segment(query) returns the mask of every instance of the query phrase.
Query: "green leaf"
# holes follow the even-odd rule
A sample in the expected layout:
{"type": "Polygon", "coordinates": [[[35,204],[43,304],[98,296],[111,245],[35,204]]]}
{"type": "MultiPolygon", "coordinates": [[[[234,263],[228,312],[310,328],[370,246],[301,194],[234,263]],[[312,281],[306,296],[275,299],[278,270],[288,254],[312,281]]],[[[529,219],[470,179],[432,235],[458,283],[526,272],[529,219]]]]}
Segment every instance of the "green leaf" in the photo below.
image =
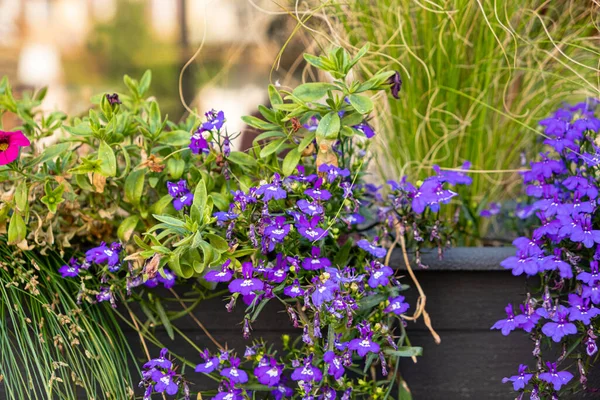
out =
{"type": "Polygon", "coordinates": [[[275,86],[271,85],[268,86],[268,91],[270,102],[273,105],[278,104],[282,104],[283,100],[281,96],[275,86]]]}
{"type": "Polygon", "coordinates": [[[174,227],[183,227],[185,226],[185,222],[179,219],[166,215],[158,215],[154,214],[153,217],[159,221],[174,227]]]}
{"type": "Polygon", "coordinates": [[[127,218],[121,222],[117,231],[117,235],[122,242],[128,242],[134,232],[137,225],[140,219],[138,215],[132,215],[127,218]]]}
{"type": "Polygon", "coordinates": [[[373,103],[369,97],[353,94],[348,96],[350,103],[358,112],[362,114],[366,114],[370,113],[373,109],[373,103]]]}
{"type": "Polygon", "coordinates": [[[144,188],[144,186],[146,171],[142,169],[138,170],[135,170],[130,173],[126,179],[124,186],[124,201],[137,206],[140,204],[140,203],[144,188]]]}
{"type": "Polygon", "coordinates": [[[139,84],[139,92],[140,96],[144,96],[145,92],[146,93],[150,86],[152,78],[152,74],[151,70],[147,70],[142,77],[139,84]]]}
{"type": "Polygon", "coordinates": [[[322,57],[318,57],[310,54],[304,54],[304,58],[309,64],[313,65],[313,66],[326,71],[330,70],[332,67],[331,63],[326,59],[322,57]]]}
{"type": "Polygon", "coordinates": [[[160,109],[158,104],[156,101],[152,101],[150,106],[149,121],[149,128],[150,132],[154,135],[158,133],[162,126],[162,122],[160,109]]]}
{"type": "Polygon", "coordinates": [[[174,332],[172,326],[164,308],[162,304],[158,298],[156,298],[154,304],[158,315],[168,335],[171,340],[174,340],[174,332]]]}
{"type": "Polygon", "coordinates": [[[92,172],[100,172],[101,166],[102,161],[98,159],[99,160],[93,160],[85,157],[80,160],[81,164],[76,167],[69,170],[70,173],[75,174],[86,174],[92,172]]]}
{"type": "Polygon", "coordinates": [[[283,161],[282,166],[282,171],[285,177],[291,175],[294,171],[300,160],[302,153],[296,148],[292,148],[286,155],[283,161]]]}
{"type": "Polygon", "coordinates": [[[274,153],[278,151],[286,141],[287,139],[285,138],[281,139],[273,140],[261,149],[260,156],[261,158],[265,158],[274,153]]]}
{"type": "Polygon", "coordinates": [[[161,214],[163,213],[165,208],[172,202],[173,198],[168,194],[167,194],[162,197],[155,203],[151,206],[150,210],[152,214],[161,214]]]}
{"type": "Polygon", "coordinates": [[[241,119],[248,125],[257,129],[264,130],[274,130],[278,128],[278,126],[260,119],[252,116],[243,116],[241,119]]]}
{"type": "Polygon", "coordinates": [[[185,161],[171,157],[167,162],[167,170],[169,174],[172,178],[176,180],[180,178],[183,174],[185,167],[185,161]]]}
{"type": "Polygon", "coordinates": [[[303,101],[308,102],[315,101],[320,99],[326,95],[328,91],[339,90],[337,86],[329,83],[319,82],[314,82],[310,83],[306,83],[298,86],[294,89],[292,95],[303,101]]]}
{"type": "Polygon", "coordinates": [[[219,236],[214,234],[205,234],[204,237],[208,239],[212,247],[221,253],[225,252],[229,250],[229,245],[227,241],[219,236]]]}
{"type": "Polygon", "coordinates": [[[195,189],[194,194],[194,198],[191,210],[191,216],[194,221],[198,222],[198,224],[202,224],[207,201],[207,194],[206,185],[204,180],[200,180],[195,189]]]}
{"type": "Polygon", "coordinates": [[[185,146],[190,144],[191,136],[189,132],[182,130],[176,130],[172,131],[162,132],[159,137],[158,141],[159,143],[175,147],[185,146]]]}
{"type": "Polygon", "coordinates": [[[18,211],[25,212],[28,206],[28,186],[26,180],[20,180],[16,187],[15,194],[15,201],[18,211]]]}
{"type": "Polygon", "coordinates": [[[389,348],[384,350],[384,353],[391,356],[402,357],[406,357],[421,356],[423,351],[422,347],[418,347],[414,346],[413,347],[403,346],[405,347],[400,347],[396,350],[389,348]]]}
{"type": "Polygon", "coordinates": [[[107,177],[112,177],[116,175],[117,169],[116,158],[114,152],[110,146],[106,142],[102,140],[98,151],[98,159],[100,162],[100,173],[107,177]]]}
{"type": "Polygon", "coordinates": [[[255,158],[243,152],[236,151],[232,151],[227,159],[235,164],[243,166],[256,166],[257,162],[256,162],[255,158]]]}
{"type": "Polygon", "coordinates": [[[11,217],[8,228],[8,244],[14,245],[24,240],[27,234],[27,228],[25,223],[19,212],[14,211],[11,217]]]}
{"type": "Polygon", "coordinates": [[[316,135],[315,132],[309,132],[300,143],[297,148],[299,152],[305,151],[303,150],[314,140],[316,135]]]}
{"type": "Polygon", "coordinates": [[[338,114],[336,111],[332,111],[327,114],[320,120],[316,131],[316,135],[326,139],[336,139],[340,130],[340,119],[338,114]]]}
{"type": "Polygon", "coordinates": [[[196,270],[196,273],[202,273],[203,270],[213,261],[213,257],[214,255],[212,246],[207,242],[203,240],[199,242],[199,246],[201,249],[203,253],[202,266],[202,270],[200,271],[196,270]]]}
{"type": "Polygon", "coordinates": [[[282,138],[288,137],[281,131],[268,131],[262,133],[256,137],[253,141],[253,143],[257,143],[260,141],[274,137],[284,137],[282,138]]]}
{"type": "Polygon", "coordinates": [[[42,154],[28,162],[27,167],[44,164],[44,163],[57,157],[64,154],[69,148],[71,144],[68,142],[63,143],[59,143],[48,147],[42,152],[42,154]]]}

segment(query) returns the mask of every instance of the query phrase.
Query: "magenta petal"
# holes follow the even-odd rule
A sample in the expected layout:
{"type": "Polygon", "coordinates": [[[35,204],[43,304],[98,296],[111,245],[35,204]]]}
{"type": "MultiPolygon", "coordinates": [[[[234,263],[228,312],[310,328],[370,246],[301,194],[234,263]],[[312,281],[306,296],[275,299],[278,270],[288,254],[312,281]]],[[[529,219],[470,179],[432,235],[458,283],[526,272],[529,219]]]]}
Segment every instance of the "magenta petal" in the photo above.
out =
{"type": "Polygon", "coordinates": [[[9,143],[11,147],[14,146],[30,146],[31,144],[29,140],[22,132],[18,131],[19,132],[14,132],[10,134],[9,139],[9,143]]]}

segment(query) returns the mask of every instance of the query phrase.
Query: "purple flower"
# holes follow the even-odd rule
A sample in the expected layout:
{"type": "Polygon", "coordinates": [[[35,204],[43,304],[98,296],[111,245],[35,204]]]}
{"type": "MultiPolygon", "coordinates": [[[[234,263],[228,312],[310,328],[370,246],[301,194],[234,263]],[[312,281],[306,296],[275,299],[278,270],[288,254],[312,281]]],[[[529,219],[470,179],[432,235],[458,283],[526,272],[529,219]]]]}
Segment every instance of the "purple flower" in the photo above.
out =
{"type": "Polygon", "coordinates": [[[178,393],[179,387],[173,378],[176,372],[172,371],[166,371],[166,372],[155,370],[152,374],[152,378],[156,383],[153,390],[159,393],[165,392],[170,395],[174,395],[178,393]]]}
{"type": "Polygon", "coordinates": [[[557,372],[557,367],[556,363],[547,362],[546,364],[548,367],[548,372],[540,373],[539,375],[539,379],[553,385],[554,390],[559,390],[562,386],[567,384],[573,377],[571,373],[567,371],[563,371],[557,372]]]}
{"type": "Polygon", "coordinates": [[[191,137],[189,147],[193,154],[209,153],[210,149],[210,146],[204,135],[207,131],[200,127],[191,137]]]}
{"type": "Polygon", "coordinates": [[[322,258],[320,257],[321,251],[319,247],[312,247],[311,252],[311,257],[304,258],[302,264],[302,268],[306,270],[316,270],[324,268],[331,266],[331,262],[327,257],[322,258]]]}
{"type": "Polygon", "coordinates": [[[327,179],[329,183],[333,183],[338,177],[344,178],[349,176],[351,172],[347,169],[341,169],[335,166],[327,164],[322,164],[317,171],[327,174],[327,179]]]}
{"type": "Polygon", "coordinates": [[[231,263],[231,260],[227,260],[222,266],[220,271],[212,270],[206,273],[204,279],[210,282],[226,282],[230,281],[233,275],[232,271],[229,267],[231,263]]]}
{"type": "Polygon", "coordinates": [[[349,350],[353,350],[357,352],[360,357],[365,357],[369,352],[374,353],[378,353],[380,350],[380,345],[372,340],[372,333],[368,324],[358,328],[361,333],[361,338],[354,339],[349,342],[347,347],[349,350]]]}
{"type": "Polygon", "coordinates": [[[534,375],[535,374],[527,373],[527,365],[521,364],[518,371],[518,375],[512,376],[508,378],[503,378],[501,383],[513,382],[513,387],[515,391],[518,391],[524,389],[534,375]]]}
{"type": "Polygon", "coordinates": [[[198,364],[195,368],[195,372],[203,373],[208,374],[212,372],[218,367],[220,362],[218,357],[214,357],[210,358],[206,358],[204,363],[198,364]]]}
{"type": "Polygon", "coordinates": [[[536,258],[528,256],[526,252],[519,250],[517,256],[513,256],[509,257],[501,262],[500,265],[507,269],[511,269],[514,276],[522,275],[524,271],[528,276],[535,276],[538,272],[538,264],[536,258]]]}
{"type": "Polygon", "coordinates": [[[380,285],[387,286],[389,282],[389,277],[393,276],[393,270],[388,266],[384,266],[377,262],[372,262],[370,270],[371,270],[371,274],[368,280],[368,285],[372,288],[376,288],[380,285]]]}
{"type": "Polygon", "coordinates": [[[593,304],[599,304],[600,302],[600,287],[598,283],[597,283],[592,286],[584,285],[583,284],[582,297],[585,298],[590,298],[593,304]]]}
{"type": "Polygon", "coordinates": [[[327,233],[327,232],[318,226],[320,220],[320,216],[316,215],[309,220],[302,214],[297,224],[298,232],[304,237],[309,240],[314,242],[323,238],[327,233]]]}
{"type": "Polygon", "coordinates": [[[113,307],[117,307],[114,303],[114,298],[110,288],[106,287],[101,287],[99,292],[96,296],[96,300],[99,302],[109,301],[113,307]]]}
{"type": "Polygon", "coordinates": [[[242,389],[236,389],[233,384],[227,383],[229,382],[224,381],[221,386],[226,390],[217,394],[212,400],[244,400],[243,391],[242,389]]]}
{"type": "Polygon", "coordinates": [[[366,240],[367,239],[362,239],[357,242],[357,246],[362,249],[366,251],[372,255],[377,258],[382,258],[386,256],[387,252],[385,248],[379,247],[376,246],[375,243],[371,243],[366,240]]]}
{"type": "Polygon", "coordinates": [[[452,197],[456,196],[457,194],[449,190],[443,189],[442,183],[438,177],[428,177],[419,188],[411,192],[412,202],[412,208],[417,214],[421,214],[428,205],[434,212],[438,211],[440,203],[448,203],[452,197]]]}
{"type": "Polygon", "coordinates": [[[257,189],[256,194],[262,197],[263,202],[268,202],[272,200],[279,200],[287,198],[287,193],[281,186],[281,180],[279,174],[275,174],[272,183],[268,184],[263,184],[257,189]]]}
{"type": "Polygon", "coordinates": [[[306,293],[305,292],[301,287],[298,280],[296,278],[291,286],[286,286],[284,289],[284,294],[292,298],[302,296],[306,293]]]}
{"type": "Polygon", "coordinates": [[[307,382],[318,382],[322,380],[322,373],[320,369],[312,365],[312,360],[313,356],[311,355],[305,359],[303,364],[296,368],[291,375],[291,378],[295,381],[299,381],[301,380],[307,382]]]}
{"type": "Polygon", "coordinates": [[[242,264],[242,271],[243,279],[236,279],[231,282],[228,287],[231,293],[239,293],[245,296],[251,295],[254,291],[261,291],[264,287],[264,283],[260,280],[252,277],[252,275],[254,268],[251,262],[246,262],[242,264]]]}
{"type": "Polygon", "coordinates": [[[577,333],[577,328],[574,323],[568,322],[569,311],[566,307],[559,305],[551,319],[554,322],[548,322],[542,326],[542,331],[547,337],[551,337],[553,341],[557,343],[561,341],[564,336],[577,333]]]}
{"type": "Polygon", "coordinates": [[[176,277],[174,273],[167,268],[163,268],[162,273],[159,272],[156,278],[163,284],[164,288],[168,289],[172,288],[175,284],[176,280],[176,277]]]}
{"type": "Polygon", "coordinates": [[[238,368],[240,364],[240,359],[235,357],[230,359],[231,367],[223,369],[220,373],[223,377],[229,378],[232,383],[237,383],[242,384],[248,382],[248,376],[246,372],[238,368]]]}
{"type": "Polygon", "coordinates": [[[239,215],[235,213],[231,208],[229,211],[225,212],[222,211],[213,213],[213,216],[216,217],[218,222],[223,223],[228,222],[232,220],[237,219],[239,215]]]}
{"type": "Polygon", "coordinates": [[[167,186],[169,194],[174,199],[173,204],[174,208],[178,211],[182,209],[186,206],[192,206],[193,202],[194,195],[188,190],[186,180],[181,180],[176,184],[172,182],[167,182],[167,186]]]}
{"type": "Polygon", "coordinates": [[[74,277],[78,276],[81,266],[75,258],[71,258],[68,264],[66,264],[62,266],[58,269],[58,271],[62,276],[64,278],[70,277],[74,277]]]}
{"type": "Polygon", "coordinates": [[[97,264],[106,264],[110,267],[114,267],[118,265],[120,261],[119,255],[122,248],[121,244],[116,242],[111,244],[109,248],[103,241],[100,246],[91,249],[86,252],[86,260],[89,264],[93,262],[97,264]]]}
{"type": "Polygon", "coordinates": [[[275,400],[282,400],[285,398],[290,398],[294,395],[294,390],[286,386],[282,383],[280,383],[271,393],[273,396],[275,400]]]}
{"type": "Polygon", "coordinates": [[[525,307],[521,304],[520,307],[522,314],[515,316],[514,319],[517,324],[517,327],[524,330],[526,332],[531,332],[536,326],[538,322],[541,317],[538,315],[530,304],[525,307]]]}
{"type": "MultiPolygon", "coordinates": [[[[459,185],[457,184],[466,185],[470,185],[473,179],[464,173],[459,171],[455,171],[441,170],[439,166],[435,165],[434,164],[433,168],[436,173],[438,178],[441,183],[446,182],[452,185],[459,185]]],[[[468,171],[470,169],[471,163],[468,161],[462,164],[464,165],[460,168],[464,171],[468,171]]]]}
{"type": "Polygon", "coordinates": [[[314,290],[311,297],[313,303],[316,307],[320,307],[323,303],[328,302],[334,300],[335,294],[339,289],[339,285],[335,283],[330,279],[328,279],[323,282],[317,277],[313,278],[313,283],[316,283],[314,290]]]}
{"type": "Polygon", "coordinates": [[[569,321],[582,321],[586,325],[590,325],[591,319],[595,317],[600,314],[600,309],[590,305],[590,298],[585,299],[575,294],[571,293],[568,297],[570,306],[569,311],[569,321]]]}
{"type": "Polygon", "coordinates": [[[333,351],[326,351],[323,356],[323,360],[329,365],[327,373],[332,376],[333,376],[335,380],[339,379],[344,375],[345,369],[343,365],[343,361],[341,357],[337,356],[333,351]]]}
{"type": "Polygon", "coordinates": [[[276,360],[273,358],[268,359],[265,357],[262,358],[265,360],[266,365],[260,365],[254,369],[254,373],[259,383],[269,386],[275,386],[279,384],[281,376],[283,370],[283,366],[276,363],[276,360]]]}
{"type": "Polygon", "coordinates": [[[296,204],[301,211],[305,214],[309,216],[322,215],[323,213],[323,206],[315,202],[310,202],[304,199],[299,199],[296,204]]]}
{"type": "Polygon", "coordinates": [[[298,174],[289,176],[288,179],[290,179],[298,182],[307,183],[311,183],[315,182],[318,178],[319,177],[315,174],[305,175],[305,170],[304,166],[299,165],[298,167],[297,165],[298,174]]]}
{"type": "Polygon", "coordinates": [[[375,132],[371,126],[370,126],[366,120],[361,123],[353,126],[353,128],[357,130],[362,133],[369,139],[375,136],[375,132]]]}
{"type": "Polygon", "coordinates": [[[167,352],[168,354],[168,349],[166,348],[162,348],[160,352],[159,357],[151,360],[145,363],[143,366],[144,369],[157,368],[169,369],[172,368],[172,362],[166,358],[167,352]]]}
{"type": "Polygon", "coordinates": [[[266,237],[273,240],[274,242],[281,243],[288,234],[289,234],[291,226],[290,224],[286,224],[286,218],[283,216],[279,216],[274,219],[273,224],[266,227],[264,233],[266,237]]]}
{"type": "Polygon", "coordinates": [[[494,325],[493,325],[491,329],[497,329],[501,330],[502,334],[506,336],[512,331],[517,328],[517,322],[515,321],[515,317],[512,305],[509,303],[505,309],[508,318],[497,321],[494,325]]]}
{"type": "Polygon", "coordinates": [[[409,304],[404,302],[405,298],[404,296],[398,296],[396,297],[391,297],[387,300],[389,300],[389,304],[384,310],[384,312],[389,313],[393,313],[397,315],[400,315],[406,312],[409,308],[409,304]]]}
{"type": "Polygon", "coordinates": [[[486,209],[481,210],[479,215],[483,217],[487,218],[491,217],[500,213],[501,209],[501,204],[497,202],[492,202],[488,204],[488,208],[486,209]]]}
{"type": "Polygon", "coordinates": [[[600,281],[600,277],[598,265],[598,261],[591,261],[590,266],[591,272],[585,272],[587,271],[582,272],[577,275],[577,279],[589,285],[594,285],[600,281]]]}
{"type": "Polygon", "coordinates": [[[207,121],[202,124],[202,129],[209,131],[212,130],[220,130],[225,122],[224,111],[217,111],[213,109],[205,113],[207,121]]]}
{"type": "Polygon", "coordinates": [[[395,71],[394,75],[392,75],[389,79],[388,83],[390,84],[390,88],[392,96],[396,99],[399,99],[399,91],[401,90],[402,84],[402,80],[399,72],[395,71]]]}
{"type": "Polygon", "coordinates": [[[309,196],[314,200],[328,201],[331,197],[331,193],[325,189],[321,189],[322,183],[323,183],[323,179],[322,178],[318,178],[314,185],[314,187],[310,189],[307,189],[304,193],[308,196],[309,196]]]}

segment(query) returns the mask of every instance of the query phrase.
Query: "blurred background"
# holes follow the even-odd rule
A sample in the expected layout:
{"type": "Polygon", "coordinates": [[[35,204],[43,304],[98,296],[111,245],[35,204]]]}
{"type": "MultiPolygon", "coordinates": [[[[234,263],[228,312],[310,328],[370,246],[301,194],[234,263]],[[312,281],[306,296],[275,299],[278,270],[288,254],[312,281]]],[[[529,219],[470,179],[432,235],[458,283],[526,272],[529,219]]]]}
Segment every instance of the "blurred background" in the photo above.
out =
{"type": "MultiPolygon", "coordinates": [[[[366,77],[385,67],[400,70],[404,83],[400,99],[379,95],[371,123],[375,128],[373,182],[383,182],[406,175],[414,181],[430,175],[435,164],[452,169],[470,160],[474,182],[447,211],[447,218],[460,218],[459,244],[501,244],[506,228],[479,216],[493,202],[503,202],[503,221],[511,221],[522,190],[519,171],[544,148],[537,122],[565,103],[600,96],[600,17],[598,0],[427,0],[108,0],[0,0],[0,77],[7,75],[18,93],[48,85],[49,91],[43,107],[49,110],[58,109],[75,116],[88,111],[92,94],[123,91],[123,74],[139,79],[147,68],[153,71],[151,94],[159,99],[162,111],[175,121],[187,114],[179,98],[178,80],[181,69],[204,41],[204,46],[184,74],[182,93],[187,103],[202,112],[212,108],[225,110],[231,133],[245,129],[239,117],[254,112],[259,104],[265,104],[267,83],[291,86],[305,80],[322,79],[303,63],[302,53],[319,53],[339,45],[354,53],[368,41],[372,47],[354,73],[366,77]]],[[[245,148],[251,141],[251,134],[234,146],[245,148]]]]}
{"type": "MultiPolygon", "coordinates": [[[[205,43],[201,54],[187,70],[184,77],[183,93],[187,101],[202,111],[211,108],[223,109],[228,117],[230,130],[241,130],[240,116],[250,113],[262,102],[274,60],[294,25],[281,13],[282,9],[270,1],[216,0],[0,0],[0,76],[7,75],[12,85],[19,91],[47,86],[49,90],[44,108],[58,109],[70,114],[86,111],[89,106],[89,98],[96,93],[123,90],[122,77],[127,74],[138,80],[147,68],[153,71],[152,94],[159,98],[164,111],[176,119],[185,112],[179,98],[178,79],[180,70],[197,49],[205,34],[205,43]]],[[[273,79],[285,78],[301,50],[291,45],[273,79]]]]}

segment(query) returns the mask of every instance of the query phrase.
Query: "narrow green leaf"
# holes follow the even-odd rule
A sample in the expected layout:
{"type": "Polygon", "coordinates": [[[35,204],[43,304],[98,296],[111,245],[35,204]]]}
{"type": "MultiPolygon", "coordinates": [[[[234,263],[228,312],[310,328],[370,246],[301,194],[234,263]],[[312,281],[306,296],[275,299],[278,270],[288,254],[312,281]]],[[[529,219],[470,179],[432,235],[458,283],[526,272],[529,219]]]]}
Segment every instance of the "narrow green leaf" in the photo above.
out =
{"type": "Polygon", "coordinates": [[[139,205],[143,193],[146,171],[142,169],[132,171],[126,179],[124,186],[124,201],[137,206],[139,205]]]}
{"type": "Polygon", "coordinates": [[[302,153],[296,148],[292,148],[286,155],[283,161],[282,166],[282,171],[284,176],[288,176],[293,173],[300,160],[302,153]]]}
{"type": "Polygon", "coordinates": [[[100,170],[101,174],[108,177],[112,177],[116,175],[117,169],[116,158],[114,152],[110,146],[104,141],[100,141],[100,144],[98,152],[98,159],[100,162],[100,170]]]}
{"type": "Polygon", "coordinates": [[[226,158],[230,161],[235,164],[243,166],[256,166],[257,162],[256,162],[255,158],[243,152],[236,151],[232,151],[228,157],[226,158]]]}
{"type": "Polygon", "coordinates": [[[170,321],[162,304],[158,298],[157,297],[154,304],[158,315],[160,320],[164,327],[168,335],[171,340],[174,340],[174,332],[170,321]]]}
{"type": "Polygon", "coordinates": [[[272,154],[277,152],[283,145],[286,141],[288,139],[285,138],[281,139],[273,140],[261,149],[260,156],[261,158],[265,158],[272,154]]]}
{"type": "Polygon", "coordinates": [[[374,106],[373,103],[369,97],[353,94],[348,96],[351,105],[361,114],[367,114],[372,111],[374,106]]]}
{"type": "Polygon", "coordinates": [[[404,347],[400,347],[396,350],[390,348],[384,350],[384,353],[391,356],[402,357],[406,357],[421,356],[423,351],[422,347],[418,347],[414,346],[413,347],[405,346],[404,347]]]}
{"type": "Polygon", "coordinates": [[[268,92],[270,101],[272,105],[278,104],[282,104],[283,102],[282,98],[275,86],[269,84],[268,88],[268,92]]]}
{"type": "Polygon", "coordinates": [[[340,119],[338,113],[334,111],[331,111],[323,117],[320,121],[316,131],[316,135],[326,139],[336,139],[340,130],[340,119]]]}

